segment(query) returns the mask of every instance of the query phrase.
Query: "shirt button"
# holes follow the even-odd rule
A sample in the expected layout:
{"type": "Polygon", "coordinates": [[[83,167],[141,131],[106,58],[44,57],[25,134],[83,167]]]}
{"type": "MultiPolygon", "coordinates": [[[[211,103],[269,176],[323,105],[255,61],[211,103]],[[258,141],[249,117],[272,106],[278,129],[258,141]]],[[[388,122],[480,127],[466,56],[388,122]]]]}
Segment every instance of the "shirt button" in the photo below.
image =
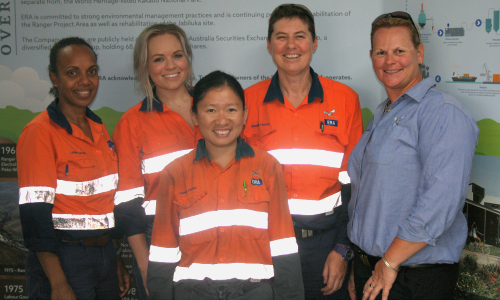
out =
{"type": "Polygon", "coordinates": [[[101,152],[101,150],[96,150],[96,153],[100,154],[101,152]]]}
{"type": "Polygon", "coordinates": [[[224,203],[224,199],[220,199],[220,202],[223,203],[224,203]]]}
{"type": "Polygon", "coordinates": [[[296,138],[293,140],[297,141],[300,139],[296,138]]]}
{"type": "Polygon", "coordinates": [[[296,171],[298,170],[298,167],[296,165],[293,169],[296,171]]]}
{"type": "Polygon", "coordinates": [[[299,115],[296,113],[294,113],[294,116],[297,117],[299,115]]]}
{"type": "Polygon", "coordinates": [[[224,260],[224,258],[220,258],[220,262],[223,262],[224,260]]]}
{"type": "Polygon", "coordinates": [[[298,194],[293,194],[294,199],[295,198],[298,197],[298,194]]]}
{"type": "Polygon", "coordinates": [[[224,228],[220,228],[220,232],[224,232],[224,228]]]}

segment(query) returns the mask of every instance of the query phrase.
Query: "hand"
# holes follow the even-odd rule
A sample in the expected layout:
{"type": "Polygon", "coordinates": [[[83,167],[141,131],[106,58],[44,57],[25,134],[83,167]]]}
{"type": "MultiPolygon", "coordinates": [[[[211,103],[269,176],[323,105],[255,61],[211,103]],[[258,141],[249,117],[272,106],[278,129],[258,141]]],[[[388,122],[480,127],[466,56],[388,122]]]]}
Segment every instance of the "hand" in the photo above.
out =
{"type": "MultiPolygon", "coordinates": [[[[373,272],[371,276],[366,283],[363,290],[363,300],[369,299],[374,300],[377,295],[383,290],[382,295],[382,300],[387,300],[392,286],[396,279],[398,273],[386,266],[381,258],[376,264],[373,272]]],[[[398,265],[393,267],[399,267],[398,265]]]]}
{"type": "Polygon", "coordinates": [[[52,290],[51,295],[51,300],[75,300],[77,299],[75,294],[70,285],[66,282],[66,283],[51,287],[52,290]]]}
{"type": "Polygon", "coordinates": [[[340,254],[335,251],[331,251],[325,263],[323,274],[324,283],[326,286],[321,289],[324,295],[329,295],[340,289],[343,283],[345,275],[347,270],[348,264],[342,257],[340,254]]]}
{"type": "Polygon", "coordinates": [[[351,270],[348,285],[348,289],[349,295],[351,300],[355,300],[357,299],[356,294],[354,278],[354,266],[353,264],[351,270]]]}
{"type": "Polygon", "coordinates": [[[130,274],[126,268],[121,257],[119,255],[118,260],[118,273],[117,271],[119,284],[120,292],[120,298],[126,295],[126,294],[130,288],[131,279],[130,274]]]}

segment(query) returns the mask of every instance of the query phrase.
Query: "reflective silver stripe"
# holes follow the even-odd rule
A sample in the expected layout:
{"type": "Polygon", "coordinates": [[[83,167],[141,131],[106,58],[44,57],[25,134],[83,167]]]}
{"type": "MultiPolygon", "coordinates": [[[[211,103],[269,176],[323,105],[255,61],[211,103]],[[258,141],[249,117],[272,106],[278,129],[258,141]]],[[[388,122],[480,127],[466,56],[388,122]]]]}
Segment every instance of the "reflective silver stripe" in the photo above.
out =
{"type": "Polygon", "coordinates": [[[336,193],[323,199],[319,200],[292,199],[288,200],[289,207],[291,215],[314,215],[328,213],[332,212],[334,208],[340,206],[342,203],[341,196],[341,192],[336,193]]]}
{"type": "Polygon", "coordinates": [[[338,179],[341,184],[349,184],[351,183],[350,178],[347,171],[343,171],[339,173],[338,179]]]}
{"type": "Polygon", "coordinates": [[[52,217],[55,229],[74,230],[89,230],[104,229],[113,228],[115,225],[113,212],[102,215],[84,215],[62,214],[52,214],[52,217]]]}
{"type": "Polygon", "coordinates": [[[136,198],[140,197],[144,198],[145,197],[144,186],[143,186],[131,189],[122,191],[116,191],[114,201],[114,205],[118,205],[122,203],[130,201],[136,198]]]}
{"type": "Polygon", "coordinates": [[[281,164],[290,165],[312,165],[336,168],[340,168],[341,166],[344,154],[336,152],[323,150],[313,149],[276,149],[268,151],[268,153],[274,156],[281,164]]]}
{"type": "Polygon", "coordinates": [[[187,149],[185,150],[181,150],[174,152],[143,160],[142,163],[142,173],[147,174],[156,173],[162,171],[164,167],[177,158],[189,153],[193,149],[187,149]]]}
{"type": "Polygon", "coordinates": [[[194,263],[188,267],[176,267],[174,274],[173,281],[177,282],[181,280],[191,279],[196,280],[202,280],[205,278],[209,278],[213,280],[224,280],[233,279],[233,278],[242,280],[251,279],[268,279],[274,277],[274,270],[272,265],[236,263],[228,264],[204,264],[194,263]]]}
{"type": "Polygon", "coordinates": [[[151,200],[147,201],[144,201],[142,205],[145,210],[146,215],[155,215],[156,211],[156,200],[151,200]]]}
{"type": "Polygon", "coordinates": [[[19,189],[19,205],[30,203],[43,203],[54,204],[55,194],[55,189],[50,187],[36,186],[32,186],[19,189]]]}
{"type": "Polygon", "coordinates": [[[234,210],[223,210],[206,212],[201,214],[181,219],[179,227],[179,235],[182,236],[221,226],[248,226],[263,229],[268,229],[268,213],[244,209],[236,209],[234,210]]]}
{"type": "Polygon", "coordinates": [[[89,196],[98,194],[110,191],[116,189],[118,184],[118,174],[114,174],[108,175],[103,177],[88,181],[80,182],[67,181],[58,179],[57,182],[56,194],[61,194],[69,196],[89,196]]]}
{"type": "Polygon", "coordinates": [[[289,237],[291,238],[286,238],[272,241],[270,242],[271,256],[273,257],[282,255],[286,255],[299,252],[298,251],[298,245],[297,245],[295,237],[289,237]]]}
{"type": "Polygon", "coordinates": [[[173,248],[158,247],[158,246],[151,245],[150,248],[149,261],[165,263],[175,263],[180,261],[181,257],[181,253],[179,247],[173,248]]]}

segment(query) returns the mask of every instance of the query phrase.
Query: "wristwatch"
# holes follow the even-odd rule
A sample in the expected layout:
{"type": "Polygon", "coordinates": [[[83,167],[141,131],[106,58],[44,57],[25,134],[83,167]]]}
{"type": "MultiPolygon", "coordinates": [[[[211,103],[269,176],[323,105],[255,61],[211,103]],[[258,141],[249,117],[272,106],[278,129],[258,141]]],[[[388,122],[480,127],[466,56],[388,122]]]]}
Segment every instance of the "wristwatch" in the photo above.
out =
{"type": "Polygon", "coordinates": [[[339,244],[335,244],[337,245],[334,245],[333,250],[340,254],[345,261],[349,261],[353,259],[355,254],[354,255],[354,251],[349,247],[344,245],[339,244]]]}

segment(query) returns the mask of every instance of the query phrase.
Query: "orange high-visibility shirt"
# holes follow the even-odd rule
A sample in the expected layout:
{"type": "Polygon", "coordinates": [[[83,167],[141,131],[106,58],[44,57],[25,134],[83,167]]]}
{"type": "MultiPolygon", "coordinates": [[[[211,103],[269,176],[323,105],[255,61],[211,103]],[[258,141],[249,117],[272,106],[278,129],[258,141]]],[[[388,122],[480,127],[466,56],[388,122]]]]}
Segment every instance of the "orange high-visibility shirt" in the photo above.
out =
{"type": "Polygon", "coordinates": [[[155,215],[158,185],[160,171],[173,160],[191,151],[195,146],[196,140],[201,136],[193,130],[181,115],[169,109],[157,100],[153,101],[153,111],[147,111],[147,103],[145,99],[127,111],[121,118],[114,131],[113,135],[119,160],[119,172],[120,178],[114,204],[123,207],[128,215],[122,214],[124,210],[116,209],[117,218],[127,218],[120,224],[124,227],[126,236],[142,233],[142,229],[136,226],[139,222],[128,217],[136,215],[139,217],[139,212],[142,208],[126,204],[137,198],[143,198],[143,203],[141,203],[144,208],[146,215],[155,215]]]}
{"type": "Polygon", "coordinates": [[[278,72],[272,78],[258,83],[244,90],[249,112],[244,134],[249,144],[266,150],[282,164],[288,193],[289,208],[296,226],[303,228],[324,229],[330,226],[321,216],[330,216],[336,207],[340,207],[342,203],[340,192],[341,185],[350,183],[346,170],[349,155],[362,134],[362,119],[358,95],[349,87],[341,83],[319,76],[311,68],[312,85],[309,93],[298,107],[294,108],[288,100],[284,98],[279,85],[278,72]]]}
{"type": "MultiPolygon", "coordinates": [[[[257,148],[253,149],[242,140],[239,140],[235,158],[223,169],[216,163],[209,160],[204,145],[204,140],[200,140],[197,149],[171,163],[161,173],[160,186],[149,260],[158,263],[178,263],[172,278],[175,282],[188,279],[201,280],[208,278],[213,280],[242,279],[268,279],[274,276],[273,261],[275,257],[293,254],[297,256],[297,246],[291,219],[288,209],[286,191],[281,166],[272,156],[257,148]]],[[[297,258],[297,266],[287,266],[300,274],[300,264],[297,258]]]]}
{"type": "Polygon", "coordinates": [[[57,99],[47,109],[32,120],[24,129],[17,144],[18,180],[20,190],[19,202],[25,242],[28,248],[34,251],[45,251],[56,252],[58,239],[74,240],[89,236],[100,235],[114,227],[113,201],[118,179],[117,157],[113,150],[113,144],[100,118],[87,108],[86,117],[92,131],[93,141],[88,138],[79,127],[69,122],[57,107],[57,99]]]}

